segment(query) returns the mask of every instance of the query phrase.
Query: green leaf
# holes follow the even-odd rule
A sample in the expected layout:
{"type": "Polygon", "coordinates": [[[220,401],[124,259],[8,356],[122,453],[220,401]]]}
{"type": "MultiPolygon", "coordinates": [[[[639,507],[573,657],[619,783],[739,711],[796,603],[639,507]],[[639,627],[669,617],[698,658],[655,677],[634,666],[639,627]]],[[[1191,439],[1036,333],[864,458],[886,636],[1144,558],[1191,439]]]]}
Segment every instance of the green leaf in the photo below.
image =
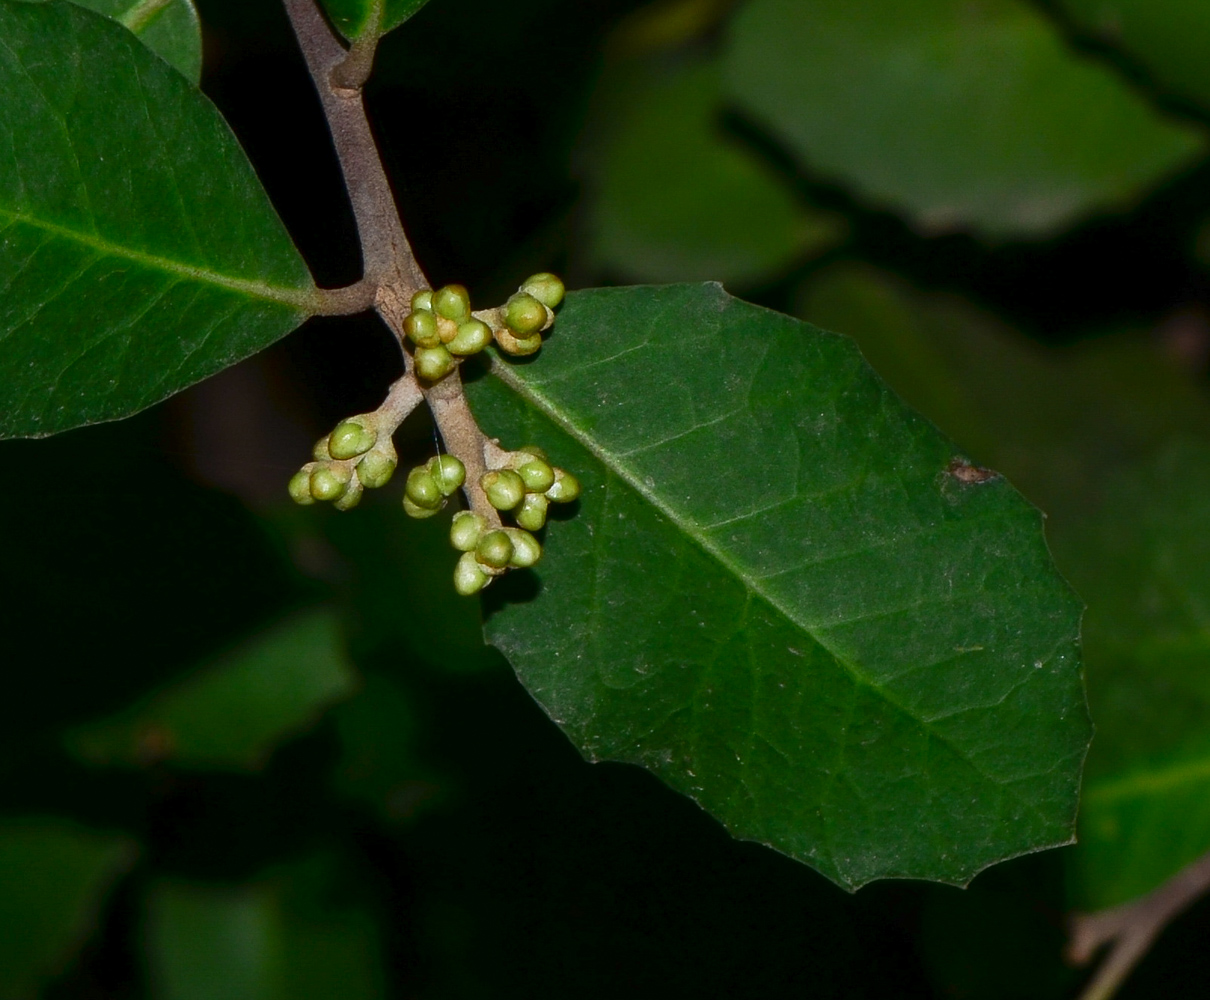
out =
{"type": "Polygon", "coordinates": [[[536,441],[585,482],[579,513],[549,526],[537,597],[506,602],[487,624],[487,636],[509,657],[524,684],[588,758],[641,763],[714,814],[737,836],[767,843],[851,889],[884,876],[963,882],[998,859],[1070,841],[1080,767],[1089,736],[1077,649],[1079,604],[1051,566],[1037,513],[1002,479],[965,483],[949,471],[960,453],[929,424],[906,409],[865,364],[852,341],[731,298],[715,285],[589,291],[570,295],[537,365],[492,364],[496,376],[471,385],[472,401],[488,430],[512,447],[536,441]]]}
{"type": "Polygon", "coordinates": [[[231,131],[208,100],[118,23],[69,3],[0,2],[0,88],[8,97],[0,106],[0,436],[36,436],[129,415],[261,349],[296,327],[314,308],[316,293],[307,271],[231,131]]]}
{"type": "Polygon", "coordinates": [[[260,769],[277,744],[310,726],[327,705],[352,695],[357,680],[344,652],[337,620],[331,612],[318,610],[275,627],[217,661],[203,666],[196,674],[144,700],[116,716],[80,727],[67,734],[66,741],[71,752],[89,764],[135,766],[165,760],[184,768],[253,771],[260,769]]]}
{"type": "Polygon", "coordinates": [[[1143,65],[1158,84],[1174,93],[1193,100],[1210,110],[1210,67],[1205,56],[1210,46],[1210,8],[1200,0],[1172,0],[1159,4],[1143,0],[1059,0],[1058,6],[1083,29],[1116,46],[1143,65]]]}
{"type": "Polygon", "coordinates": [[[1124,205],[1206,149],[1202,132],[1158,117],[1113,71],[1067,51],[1057,33],[1030,4],[1011,0],[921,0],[910,5],[888,0],[754,0],[740,11],[732,26],[727,62],[729,95],[814,172],[851,186],[862,196],[902,212],[928,231],[969,227],[997,237],[1046,235],[1092,212],[1124,205]]]}
{"type": "Polygon", "coordinates": [[[381,949],[376,928],[367,912],[331,899],[339,884],[332,860],[321,856],[277,869],[256,882],[229,886],[195,884],[166,880],[153,885],[147,902],[146,947],[153,1000],[210,1000],[219,996],[251,1000],[376,1000],[384,994],[381,949]]]}
{"type": "Polygon", "coordinates": [[[1063,349],[1044,349],[967,305],[948,298],[921,295],[867,268],[840,267],[813,278],[802,311],[812,319],[856,332],[863,351],[902,394],[983,460],[1008,473],[1049,515],[1047,533],[1059,567],[1089,604],[1082,626],[1090,702],[1098,731],[1086,767],[1077,847],[1067,855],[1078,906],[1096,908],[1115,905],[1151,890],[1210,848],[1210,685],[1210,556],[1204,535],[1210,508],[1210,442],[1187,440],[1193,429],[1210,426],[1210,404],[1187,376],[1165,361],[1147,340],[1110,337],[1063,349]]]}
{"type": "Polygon", "coordinates": [[[1095,749],[1090,755],[1080,818],[1080,846],[1071,858],[1080,905],[1099,908],[1117,905],[1152,890],[1210,849],[1210,550],[1205,526],[1210,522],[1210,443],[1176,439],[1150,463],[1103,484],[1108,499],[1102,510],[1074,528],[1065,550],[1079,549],[1087,563],[1077,582],[1089,596],[1086,649],[1096,669],[1089,693],[1099,732],[1095,749]]]}
{"type": "Polygon", "coordinates": [[[720,112],[718,67],[712,63],[687,63],[671,73],[660,73],[629,61],[613,70],[598,89],[606,91],[595,127],[602,133],[587,162],[595,182],[587,226],[592,257],[610,273],[646,281],[720,280],[728,284],[748,285],[773,277],[834,244],[842,232],[842,221],[804,205],[762,164],[723,135],[717,119],[720,112]]]}
{"type": "Polygon", "coordinates": [[[194,84],[200,83],[202,64],[202,37],[200,21],[193,0],[72,0],[77,4],[113,18],[133,32],[152,50],[194,84]]]}
{"type": "Polygon", "coordinates": [[[403,23],[424,7],[428,0],[322,0],[323,5],[334,25],[351,42],[363,36],[381,36],[403,23]]]}
{"type": "Polygon", "coordinates": [[[32,996],[52,977],[60,973],[94,928],[102,900],[115,879],[129,868],[137,851],[134,843],[125,837],[83,829],[63,819],[31,817],[0,822],[0,997],[10,1000],[32,996]]]}

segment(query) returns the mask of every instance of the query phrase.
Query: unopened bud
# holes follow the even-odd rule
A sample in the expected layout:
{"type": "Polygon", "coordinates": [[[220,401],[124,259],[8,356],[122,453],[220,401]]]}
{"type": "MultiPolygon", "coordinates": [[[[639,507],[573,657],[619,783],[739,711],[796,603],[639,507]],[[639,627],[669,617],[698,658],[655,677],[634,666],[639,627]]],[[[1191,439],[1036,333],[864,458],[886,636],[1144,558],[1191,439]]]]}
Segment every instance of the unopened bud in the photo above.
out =
{"type": "Polygon", "coordinates": [[[482,590],[490,581],[491,577],[478,565],[473,552],[465,552],[456,565],[454,576],[455,591],[462,596],[470,596],[482,590]]]}
{"type": "Polygon", "coordinates": [[[428,469],[443,496],[451,496],[465,481],[466,471],[463,463],[455,456],[446,454],[434,457],[428,464],[428,469]]]}
{"type": "Polygon", "coordinates": [[[356,419],[349,419],[339,424],[328,437],[328,450],[333,459],[349,459],[363,454],[373,447],[377,438],[377,432],[356,419]]]}
{"type": "Polygon", "coordinates": [[[540,558],[542,551],[541,545],[534,536],[527,531],[516,528],[503,528],[513,547],[513,552],[509,565],[516,568],[528,568],[537,563],[540,558]]]}
{"type": "Polygon", "coordinates": [[[292,500],[299,505],[312,505],[316,498],[312,495],[310,483],[310,470],[303,469],[298,472],[289,480],[288,491],[292,500]]]}
{"type": "Polygon", "coordinates": [[[553,309],[559,305],[563,299],[565,291],[564,284],[560,278],[551,273],[544,272],[530,276],[522,285],[520,291],[532,296],[548,308],[553,309]]]}
{"type": "Polygon", "coordinates": [[[486,528],[487,522],[483,517],[470,511],[460,511],[452,520],[450,532],[451,543],[455,549],[464,552],[470,552],[474,550],[486,528]]]}
{"type": "Polygon", "coordinates": [[[510,297],[505,307],[504,314],[507,325],[520,338],[526,338],[541,331],[548,321],[547,308],[533,296],[525,292],[519,292],[510,297]]]}

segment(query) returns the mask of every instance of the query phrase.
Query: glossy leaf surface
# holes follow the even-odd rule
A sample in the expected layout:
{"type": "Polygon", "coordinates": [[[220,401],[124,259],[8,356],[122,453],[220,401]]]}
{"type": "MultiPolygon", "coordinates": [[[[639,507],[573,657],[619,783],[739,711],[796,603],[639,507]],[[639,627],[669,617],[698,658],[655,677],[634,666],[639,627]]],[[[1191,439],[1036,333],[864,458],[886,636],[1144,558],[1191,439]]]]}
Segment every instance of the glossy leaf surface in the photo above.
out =
{"type": "Polygon", "coordinates": [[[642,281],[720,280],[729,285],[743,285],[769,278],[835,243],[843,228],[838,220],[805,206],[775,174],[721,131],[718,67],[712,63],[688,64],[671,73],[658,74],[649,68],[628,62],[606,76],[607,93],[598,117],[599,147],[586,159],[594,181],[588,229],[593,257],[607,272],[642,281]]]}
{"type": "Polygon", "coordinates": [[[364,35],[382,35],[403,23],[424,7],[428,0],[322,0],[323,5],[333,23],[346,38],[352,41],[364,35]]]}
{"type": "Polygon", "coordinates": [[[1169,0],[1161,5],[1146,0],[1060,0],[1058,5],[1081,28],[1137,60],[1160,86],[1174,93],[1200,103],[1203,108],[1210,108],[1210,67],[1207,63],[1207,53],[1210,49],[1210,7],[1199,0],[1169,0]]]}
{"type": "Polygon", "coordinates": [[[258,636],[226,656],[203,666],[197,673],[115,716],[74,730],[68,737],[68,745],[79,758],[94,764],[135,766],[165,761],[187,768],[212,768],[250,771],[260,768],[277,743],[311,725],[326,706],[353,694],[357,681],[344,652],[335,615],[320,610],[286,622],[258,636]]]}
{"type": "Polygon", "coordinates": [[[17,998],[34,996],[50,977],[62,972],[70,958],[93,930],[103,897],[115,878],[124,872],[134,860],[135,845],[123,836],[86,830],[62,819],[31,817],[0,822],[0,948],[0,996],[17,998]]]}
{"type": "Polygon", "coordinates": [[[1067,856],[1078,907],[1108,907],[1150,891],[1210,848],[1210,687],[1210,554],[1206,551],[1204,526],[1210,514],[1210,441],[1188,437],[1210,424],[1210,401],[1145,338],[1106,337],[1066,349],[1044,349],[961,301],[914,292],[871,269],[841,267],[816,277],[803,301],[803,313],[814,320],[856,332],[863,351],[905,397],[984,461],[1005,472],[1048,513],[1047,532],[1059,567],[1089,604],[1082,626],[1090,702],[1098,733],[1087,762],[1078,846],[1067,856]]]}
{"type": "Polygon", "coordinates": [[[900,211],[927,230],[972,228],[994,236],[1048,234],[1092,211],[1122,205],[1205,150],[1202,133],[1161,118],[1110,69],[1068,51],[1056,30],[1031,5],[1010,0],[926,0],[908,5],[887,0],[756,0],[740,9],[730,32],[728,88],[732,98],[812,171],[849,186],[871,201],[900,211]]]}
{"type": "Polygon", "coordinates": [[[0,436],[36,436],[131,414],[263,348],[298,325],[311,311],[315,293],[308,273],[231,131],[210,102],[118,23],[70,3],[32,4],[0,0],[0,87],[6,95],[0,114],[0,436]]]}
{"type": "Polygon", "coordinates": [[[194,84],[200,83],[202,64],[202,38],[200,21],[193,0],[72,0],[78,4],[113,18],[136,34],[144,43],[194,84]]]}
{"type": "Polygon", "coordinates": [[[472,385],[472,401],[488,429],[511,447],[537,441],[585,481],[578,514],[549,526],[538,595],[527,601],[523,581],[487,623],[488,637],[506,653],[527,687],[588,758],[641,763],[714,814],[737,836],[770,844],[850,888],[884,876],[963,882],[994,860],[1070,840],[1078,777],[1089,734],[1076,645],[1080,605],[1052,568],[1037,514],[1002,478],[967,483],[950,472],[959,450],[895,398],[845,338],[730,298],[715,284],[591,291],[571,295],[535,365],[494,364],[497,376],[472,385]]]}

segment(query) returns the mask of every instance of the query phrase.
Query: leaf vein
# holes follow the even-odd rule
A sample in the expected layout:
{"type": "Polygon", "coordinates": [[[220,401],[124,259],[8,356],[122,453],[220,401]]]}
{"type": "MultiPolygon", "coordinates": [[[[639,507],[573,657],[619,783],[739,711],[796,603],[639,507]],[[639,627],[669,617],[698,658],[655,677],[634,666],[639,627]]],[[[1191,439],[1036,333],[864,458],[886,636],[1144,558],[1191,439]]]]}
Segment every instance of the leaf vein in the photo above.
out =
{"type": "Polygon", "coordinates": [[[316,305],[315,291],[301,291],[233,277],[121,246],[97,236],[91,236],[37,218],[0,208],[0,217],[41,230],[59,238],[82,245],[104,256],[124,259],[165,273],[216,286],[254,298],[262,299],[312,313],[316,305]]]}

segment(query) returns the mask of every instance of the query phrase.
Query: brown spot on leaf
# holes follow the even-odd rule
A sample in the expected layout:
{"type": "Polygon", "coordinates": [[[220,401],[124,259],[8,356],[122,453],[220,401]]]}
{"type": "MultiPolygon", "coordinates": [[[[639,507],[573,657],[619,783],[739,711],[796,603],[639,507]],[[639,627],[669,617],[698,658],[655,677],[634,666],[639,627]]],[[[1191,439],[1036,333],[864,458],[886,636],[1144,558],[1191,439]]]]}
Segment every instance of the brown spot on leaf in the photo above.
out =
{"type": "Polygon", "coordinates": [[[999,473],[994,470],[974,465],[962,458],[955,458],[950,463],[946,471],[952,477],[965,484],[980,484],[999,477],[999,473]]]}

